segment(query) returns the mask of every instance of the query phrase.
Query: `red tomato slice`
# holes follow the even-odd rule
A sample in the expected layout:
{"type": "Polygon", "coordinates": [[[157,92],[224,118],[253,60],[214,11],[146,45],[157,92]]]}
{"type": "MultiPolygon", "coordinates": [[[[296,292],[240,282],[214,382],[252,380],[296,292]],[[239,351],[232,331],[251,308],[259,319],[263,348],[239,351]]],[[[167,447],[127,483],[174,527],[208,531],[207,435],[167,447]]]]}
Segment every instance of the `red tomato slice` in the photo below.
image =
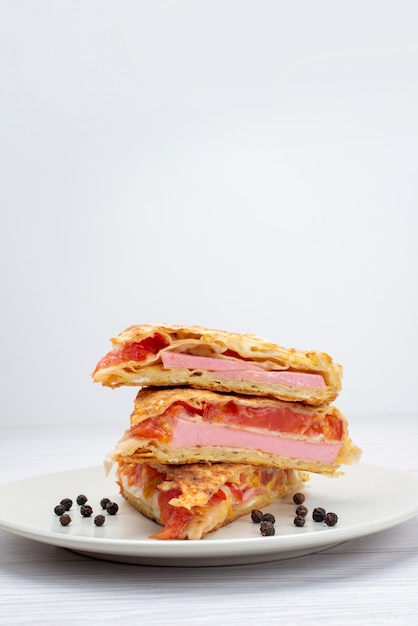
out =
{"type": "Polygon", "coordinates": [[[290,407],[264,408],[241,406],[231,401],[224,405],[217,405],[207,404],[204,409],[202,417],[204,421],[215,423],[227,424],[244,428],[252,427],[272,432],[291,433],[314,438],[318,433],[323,433],[327,440],[341,441],[343,431],[343,423],[339,418],[331,416],[318,416],[314,413],[310,414],[300,413],[290,407]]]}
{"type": "Polygon", "coordinates": [[[145,420],[130,429],[129,434],[134,437],[155,440],[166,443],[170,440],[172,432],[172,427],[170,421],[163,415],[145,420]]]}
{"type": "Polygon", "coordinates": [[[205,422],[239,427],[244,429],[250,427],[274,433],[289,433],[314,438],[318,435],[323,435],[326,441],[341,441],[343,434],[343,421],[337,417],[329,415],[325,416],[318,416],[314,413],[308,415],[287,407],[259,408],[255,407],[241,406],[232,401],[222,405],[207,404],[201,409],[195,409],[182,402],[172,404],[163,415],[146,420],[131,429],[130,435],[157,440],[166,443],[170,441],[172,434],[171,417],[184,415],[185,409],[191,416],[195,413],[199,414],[205,422]]]}
{"type": "Polygon", "coordinates": [[[226,501],[226,496],[225,492],[221,489],[220,489],[215,493],[213,494],[205,506],[212,506],[222,501],[226,501]]]}
{"type": "Polygon", "coordinates": [[[178,489],[172,489],[168,491],[160,492],[158,500],[159,504],[161,521],[164,525],[162,529],[149,537],[164,540],[178,539],[193,515],[194,514],[183,507],[175,507],[170,505],[169,502],[172,498],[178,497],[182,492],[178,489]]]}
{"type": "Polygon", "coordinates": [[[227,481],[226,485],[230,490],[232,494],[237,502],[242,502],[243,500],[243,493],[241,489],[235,484],[227,481]]]}
{"type": "Polygon", "coordinates": [[[162,349],[166,347],[168,343],[162,336],[157,333],[156,334],[139,342],[126,343],[122,348],[113,350],[106,354],[99,362],[96,367],[95,372],[102,369],[128,361],[143,361],[151,354],[155,355],[162,349]]]}

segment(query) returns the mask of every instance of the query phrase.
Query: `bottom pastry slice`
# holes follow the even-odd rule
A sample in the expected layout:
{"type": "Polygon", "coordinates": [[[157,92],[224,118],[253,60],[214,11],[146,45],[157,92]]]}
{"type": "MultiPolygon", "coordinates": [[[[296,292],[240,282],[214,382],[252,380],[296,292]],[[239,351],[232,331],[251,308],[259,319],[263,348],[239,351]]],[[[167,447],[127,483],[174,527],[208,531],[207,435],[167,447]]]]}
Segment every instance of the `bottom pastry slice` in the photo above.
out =
{"type": "Polygon", "coordinates": [[[146,517],[153,520],[163,527],[150,537],[161,540],[184,539],[200,539],[208,534],[257,509],[267,506],[280,499],[299,490],[304,481],[308,480],[308,473],[289,469],[281,469],[231,463],[175,465],[133,463],[119,461],[117,472],[117,480],[122,495],[130,504],[146,517]]]}

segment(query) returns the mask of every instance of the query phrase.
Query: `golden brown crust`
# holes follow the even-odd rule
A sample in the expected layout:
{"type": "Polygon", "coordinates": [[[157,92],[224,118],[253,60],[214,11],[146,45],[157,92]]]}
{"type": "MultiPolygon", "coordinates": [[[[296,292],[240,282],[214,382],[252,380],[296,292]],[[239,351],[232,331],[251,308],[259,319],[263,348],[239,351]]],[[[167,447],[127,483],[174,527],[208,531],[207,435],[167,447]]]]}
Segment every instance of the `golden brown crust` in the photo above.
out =
{"type": "Polygon", "coordinates": [[[341,475],[343,472],[339,470],[341,464],[355,464],[360,460],[361,450],[348,438],[344,444],[334,464],[309,460],[303,460],[266,453],[258,450],[249,450],[244,448],[209,446],[179,448],[175,450],[163,450],[150,443],[146,446],[129,455],[121,457],[117,453],[114,457],[113,462],[123,458],[128,462],[142,463],[161,463],[177,465],[192,463],[246,463],[266,467],[273,467],[277,469],[291,469],[335,476],[341,475]]]}
{"type": "MultiPolygon", "coordinates": [[[[224,405],[230,402],[234,402],[242,406],[250,407],[267,408],[290,407],[289,403],[272,398],[223,393],[222,394],[209,390],[200,390],[184,387],[175,387],[173,388],[162,388],[158,389],[148,388],[141,389],[137,394],[134,403],[134,410],[131,415],[130,424],[132,426],[152,417],[160,415],[172,404],[178,402],[183,402],[195,408],[200,409],[206,404],[224,405]]],[[[292,407],[299,413],[310,415],[314,412],[318,415],[330,415],[345,419],[340,410],[334,405],[329,405],[314,407],[297,404],[292,407]]]]}
{"type": "Polygon", "coordinates": [[[214,493],[218,491],[220,487],[228,481],[238,482],[239,478],[241,472],[247,471],[247,466],[243,464],[221,463],[214,464],[204,463],[194,463],[196,464],[179,465],[175,466],[169,465],[159,465],[158,470],[166,472],[167,477],[167,481],[174,482],[174,486],[181,489],[182,495],[169,503],[177,506],[181,506],[190,509],[194,506],[205,506],[214,493]]]}
{"type": "MultiPolygon", "coordinates": [[[[337,406],[311,407],[297,404],[296,411],[308,415],[331,416],[339,418],[343,423],[343,435],[342,446],[334,462],[329,463],[283,456],[246,448],[208,445],[183,447],[171,449],[169,445],[150,439],[139,439],[130,435],[128,431],[108,457],[108,466],[117,461],[124,460],[137,463],[160,463],[176,465],[194,463],[244,463],[281,469],[289,468],[297,470],[336,475],[341,464],[353,464],[358,462],[362,451],[349,439],[347,421],[337,406]]],[[[215,393],[211,391],[201,391],[188,388],[159,389],[143,389],[138,392],[135,402],[135,409],[131,416],[131,428],[148,419],[161,415],[173,402],[183,402],[189,406],[200,408],[204,403],[225,404],[231,401],[247,407],[273,408],[286,407],[290,404],[277,400],[215,393]]]]}
{"type": "Polygon", "coordinates": [[[333,401],[337,394],[336,389],[331,386],[319,389],[300,387],[289,387],[275,383],[251,381],[242,381],[234,379],[227,380],[227,371],[220,378],[216,373],[202,370],[196,371],[191,371],[184,368],[172,370],[166,370],[160,365],[150,365],[136,372],[122,368],[113,368],[113,373],[107,375],[105,386],[117,387],[125,385],[130,386],[158,387],[163,386],[189,386],[196,389],[209,390],[225,393],[237,393],[247,395],[280,399],[287,401],[304,403],[312,405],[321,405],[333,401]]]}
{"type": "Polygon", "coordinates": [[[158,509],[153,508],[148,502],[135,496],[129,488],[129,487],[120,482],[120,492],[123,497],[139,512],[146,517],[151,520],[162,525],[162,521],[160,520],[159,513],[158,509]]]}
{"type": "Polygon", "coordinates": [[[170,350],[183,351],[193,347],[193,352],[208,355],[219,356],[226,350],[231,350],[244,359],[250,359],[269,371],[288,370],[322,375],[326,384],[324,389],[300,388],[262,382],[246,382],[228,378],[225,371],[220,378],[216,373],[182,368],[164,369],[159,355],[148,358],[146,363],[142,365],[132,361],[98,369],[92,374],[94,382],[101,382],[104,386],[117,387],[122,385],[143,386],[167,386],[186,385],[196,388],[272,397],[318,405],[333,401],[341,390],[342,367],[334,362],[328,354],[320,351],[307,351],[288,349],[250,333],[241,334],[227,331],[208,329],[201,326],[189,326],[160,323],[133,325],[111,340],[113,348],[117,349],[128,343],[141,341],[157,333],[163,337],[170,346],[170,350]]]}
{"type": "MultiPolygon", "coordinates": [[[[216,464],[197,464],[185,466],[173,466],[161,464],[152,465],[159,471],[166,474],[166,480],[157,487],[163,490],[178,487],[182,493],[179,497],[170,500],[170,506],[183,507],[197,514],[186,531],[184,538],[201,538],[214,531],[251,512],[255,508],[262,508],[299,490],[309,478],[308,473],[289,470],[264,469],[246,464],[236,464],[218,463],[216,464]],[[247,485],[252,484],[252,476],[264,475],[264,482],[273,486],[246,502],[235,502],[233,506],[227,503],[218,510],[218,515],[214,517],[205,508],[211,497],[224,485],[231,482],[239,486],[245,481],[247,485]]],[[[138,493],[124,474],[125,463],[120,463],[118,478],[122,495],[133,507],[146,517],[162,525],[157,498],[146,499],[138,493]]]]}

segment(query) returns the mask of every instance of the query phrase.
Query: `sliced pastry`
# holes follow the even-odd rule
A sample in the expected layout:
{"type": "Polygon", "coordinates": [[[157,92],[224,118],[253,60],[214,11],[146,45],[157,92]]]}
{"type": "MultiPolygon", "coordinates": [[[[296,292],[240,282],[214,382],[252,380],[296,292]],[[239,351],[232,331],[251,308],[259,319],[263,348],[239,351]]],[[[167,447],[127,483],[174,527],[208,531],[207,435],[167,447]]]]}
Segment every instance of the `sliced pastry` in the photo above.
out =
{"type": "Polygon", "coordinates": [[[144,324],[130,327],[112,340],[112,349],[100,360],[92,374],[93,380],[106,386],[117,387],[122,385],[145,386],[186,386],[223,392],[233,392],[248,395],[266,396],[289,401],[318,405],[333,402],[341,388],[342,367],[334,362],[328,354],[318,351],[304,351],[286,348],[251,334],[244,334],[208,329],[198,326],[187,326],[168,324],[144,324]]]}
{"type": "Polygon", "coordinates": [[[174,465],[135,463],[127,461],[119,461],[117,477],[121,493],[128,502],[145,516],[157,522],[163,527],[150,537],[162,540],[185,539],[198,540],[210,533],[249,513],[254,509],[259,509],[299,490],[307,475],[293,470],[256,467],[250,465],[221,463],[210,465],[206,464],[174,465]]]}
{"type": "Polygon", "coordinates": [[[262,397],[254,397],[187,388],[172,388],[154,389],[149,388],[138,391],[130,421],[130,427],[107,458],[108,465],[118,462],[181,464],[204,462],[246,463],[283,469],[288,468],[328,474],[335,474],[340,465],[355,463],[359,460],[360,451],[349,438],[347,420],[336,406],[315,407],[262,397]]]}

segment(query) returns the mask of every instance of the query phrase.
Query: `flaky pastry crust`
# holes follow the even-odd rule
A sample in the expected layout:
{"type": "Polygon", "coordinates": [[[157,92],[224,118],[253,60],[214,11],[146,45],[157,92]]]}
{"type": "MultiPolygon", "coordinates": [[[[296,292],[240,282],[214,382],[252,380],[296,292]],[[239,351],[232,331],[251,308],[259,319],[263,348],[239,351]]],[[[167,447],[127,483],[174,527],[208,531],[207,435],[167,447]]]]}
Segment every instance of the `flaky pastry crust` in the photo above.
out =
{"type": "Polygon", "coordinates": [[[220,356],[227,350],[234,352],[244,359],[250,359],[268,371],[276,371],[285,370],[322,375],[326,386],[319,389],[287,386],[269,382],[242,381],[226,377],[228,372],[217,373],[200,369],[190,370],[184,367],[165,369],[162,364],[160,354],[150,355],[143,364],[131,361],[96,369],[92,375],[94,381],[110,387],[116,387],[124,385],[141,386],[171,386],[186,385],[194,388],[278,398],[290,401],[318,405],[333,402],[341,389],[342,366],[335,363],[329,355],[320,351],[303,351],[292,348],[288,349],[250,333],[236,333],[227,331],[210,329],[200,326],[189,326],[161,323],[151,323],[131,326],[116,337],[111,339],[113,349],[117,350],[129,343],[142,341],[158,333],[169,345],[169,349],[181,352],[189,350],[202,356],[220,356]]]}
{"type": "MultiPolygon", "coordinates": [[[[224,485],[228,483],[240,484],[241,480],[245,480],[247,484],[251,484],[252,476],[260,473],[260,468],[244,464],[215,463],[217,464],[195,464],[184,466],[175,466],[160,464],[151,464],[155,468],[166,475],[165,481],[159,485],[158,489],[162,490],[174,488],[180,489],[182,495],[169,501],[171,506],[182,507],[197,513],[197,519],[193,521],[194,527],[189,530],[189,535],[183,538],[202,538],[218,529],[251,512],[253,508],[263,508],[301,489],[304,482],[309,480],[309,474],[286,469],[280,470],[268,468],[266,474],[265,481],[274,483],[274,488],[253,496],[251,501],[235,502],[234,507],[228,506],[222,507],[219,516],[205,515],[205,508],[213,495],[224,485]]],[[[125,474],[125,469],[129,467],[129,463],[121,462],[118,469],[118,482],[122,496],[137,510],[143,515],[163,526],[157,499],[148,499],[139,496],[137,491],[125,474]]]]}
{"type": "Polygon", "coordinates": [[[145,388],[138,391],[134,403],[134,410],[131,414],[129,425],[133,426],[149,418],[160,415],[172,404],[178,402],[183,402],[195,408],[200,409],[206,404],[224,405],[230,402],[234,402],[246,407],[260,408],[293,407],[299,413],[310,415],[314,412],[315,414],[336,416],[345,421],[343,414],[335,405],[312,406],[299,404],[293,406],[287,402],[272,398],[226,393],[221,394],[210,390],[200,390],[184,387],[166,388],[145,388]]]}
{"type": "MultiPolygon", "coordinates": [[[[150,438],[149,439],[130,437],[128,431],[107,458],[108,468],[115,462],[127,461],[137,463],[159,463],[179,465],[193,463],[244,463],[281,469],[287,468],[337,476],[340,465],[358,463],[362,451],[354,445],[348,434],[347,420],[339,409],[333,405],[317,407],[299,405],[295,406],[298,413],[336,416],[343,422],[343,433],[342,446],[336,460],[332,463],[304,460],[239,447],[217,446],[206,445],[182,447],[172,450],[168,445],[150,438]]],[[[143,389],[138,392],[130,422],[131,428],[146,420],[163,414],[172,403],[180,402],[198,409],[206,403],[218,405],[232,402],[249,407],[265,408],[272,407],[287,407],[289,403],[267,398],[240,396],[233,394],[219,394],[208,390],[202,391],[188,388],[143,389]]]]}

